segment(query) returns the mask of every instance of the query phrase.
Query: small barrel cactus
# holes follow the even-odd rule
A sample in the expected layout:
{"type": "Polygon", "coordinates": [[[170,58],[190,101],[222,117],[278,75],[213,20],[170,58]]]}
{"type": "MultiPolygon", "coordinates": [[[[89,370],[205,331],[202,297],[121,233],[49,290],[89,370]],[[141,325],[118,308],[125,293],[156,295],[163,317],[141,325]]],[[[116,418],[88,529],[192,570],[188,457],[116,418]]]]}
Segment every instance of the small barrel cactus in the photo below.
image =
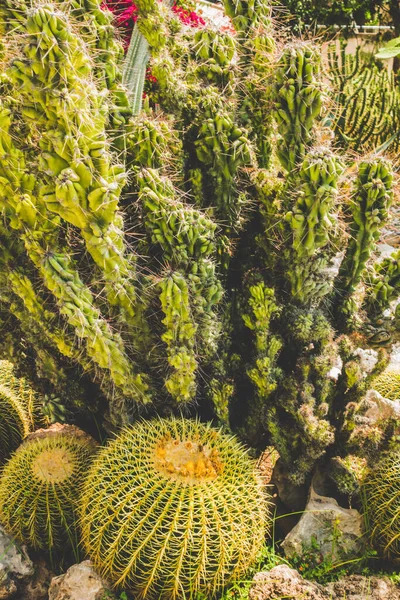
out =
{"type": "Polygon", "coordinates": [[[209,597],[229,581],[243,574],[255,558],[264,539],[268,522],[267,502],[258,472],[243,447],[233,438],[197,421],[171,418],[146,422],[127,428],[100,452],[94,462],[85,485],[82,503],[82,532],[85,549],[100,572],[116,585],[132,590],[136,599],[163,599],[188,598],[200,592],[209,597]]]}
{"type": "Polygon", "coordinates": [[[34,391],[28,386],[24,380],[16,377],[14,373],[13,365],[9,361],[1,360],[0,363],[0,464],[16,449],[26,435],[32,430],[36,400],[34,391]]]}
{"type": "Polygon", "coordinates": [[[396,401],[400,399],[400,370],[386,370],[379,376],[374,380],[373,385],[374,389],[384,397],[390,400],[396,401]]]}
{"type": "Polygon", "coordinates": [[[385,557],[400,560],[400,448],[387,454],[377,464],[370,474],[366,477],[362,495],[372,541],[385,557]]]}
{"type": "Polygon", "coordinates": [[[56,424],[47,429],[38,430],[34,433],[30,434],[9,460],[5,466],[0,479],[0,521],[9,532],[18,540],[35,548],[50,551],[68,546],[77,547],[76,517],[81,490],[92,456],[97,444],[91,437],[74,426],[56,424]]]}

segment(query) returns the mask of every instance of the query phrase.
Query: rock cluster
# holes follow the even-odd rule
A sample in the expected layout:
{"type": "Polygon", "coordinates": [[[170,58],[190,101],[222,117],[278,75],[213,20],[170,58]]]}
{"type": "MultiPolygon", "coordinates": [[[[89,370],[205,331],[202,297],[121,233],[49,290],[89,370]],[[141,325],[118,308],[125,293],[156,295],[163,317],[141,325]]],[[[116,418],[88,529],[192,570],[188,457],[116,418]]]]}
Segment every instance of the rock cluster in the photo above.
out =
{"type": "Polygon", "coordinates": [[[337,582],[322,586],[316,583],[305,580],[297,571],[285,565],[280,565],[267,572],[261,572],[255,575],[249,594],[249,600],[275,600],[279,599],[294,600],[400,600],[400,590],[389,580],[385,578],[357,576],[353,575],[345,577],[337,582]]]}

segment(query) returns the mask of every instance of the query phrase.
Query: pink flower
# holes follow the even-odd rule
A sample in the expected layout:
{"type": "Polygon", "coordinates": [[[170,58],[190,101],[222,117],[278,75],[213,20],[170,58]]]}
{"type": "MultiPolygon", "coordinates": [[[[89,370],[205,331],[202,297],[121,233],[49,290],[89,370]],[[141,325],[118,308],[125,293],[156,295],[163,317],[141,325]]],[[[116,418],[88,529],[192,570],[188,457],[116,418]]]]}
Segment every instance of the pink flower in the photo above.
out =
{"type": "Polygon", "coordinates": [[[131,27],[137,21],[138,15],[138,9],[136,5],[132,3],[132,4],[120,13],[116,13],[116,19],[119,26],[127,27],[131,27]]]}

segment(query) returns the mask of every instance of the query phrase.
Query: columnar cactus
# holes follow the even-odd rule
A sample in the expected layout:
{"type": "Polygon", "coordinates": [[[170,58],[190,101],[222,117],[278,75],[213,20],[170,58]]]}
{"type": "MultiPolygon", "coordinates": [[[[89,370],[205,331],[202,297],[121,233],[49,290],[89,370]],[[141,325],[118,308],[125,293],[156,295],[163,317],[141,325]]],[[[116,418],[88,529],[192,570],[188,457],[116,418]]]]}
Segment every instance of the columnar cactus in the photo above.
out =
{"type": "Polygon", "coordinates": [[[382,159],[372,158],[371,160],[361,162],[358,167],[358,176],[355,186],[354,194],[350,206],[350,237],[345,256],[340,267],[338,279],[338,303],[341,311],[345,314],[352,311],[351,302],[351,297],[360,281],[365,270],[365,266],[375,247],[375,243],[379,239],[380,231],[386,221],[393,196],[392,188],[393,176],[390,163],[382,159]]]}
{"type": "Polygon", "coordinates": [[[159,419],[124,429],[121,434],[98,454],[89,473],[82,501],[82,532],[85,549],[101,573],[117,586],[132,590],[136,598],[172,599],[183,598],[202,593],[210,597],[230,581],[241,576],[254,560],[263,542],[268,522],[267,499],[255,466],[243,448],[235,439],[199,422],[180,419],[159,419]]]}
{"type": "Polygon", "coordinates": [[[372,59],[362,59],[362,46],[358,46],[354,55],[346,53],[346,44],[342,43],[338,53],[335,44],[329,49],[328,56],[329,71],[332,82],[332,95],[335,105],[333,128],[336,136],[342,147],[360,152],[361,149],[368,151],[383,148],[387,151],[394,152],[398,151],[400,140],[398,133],[400,117],[400,96],[395,79],[395,73],[372,63],[372,59]]]}
{"type": "Polygon", "coordinates": [[[320,54],[318,49],[308,44],[298,43],[285,49],[280,59],[276,73],[275,94],[275,117],[281,137],[277,153],[283,167],[290,172],[304,160],[307,147],[312,140],[312,131],[316,118],[320,116],[322,105],[322,93],[320,73],[320,54]]]}

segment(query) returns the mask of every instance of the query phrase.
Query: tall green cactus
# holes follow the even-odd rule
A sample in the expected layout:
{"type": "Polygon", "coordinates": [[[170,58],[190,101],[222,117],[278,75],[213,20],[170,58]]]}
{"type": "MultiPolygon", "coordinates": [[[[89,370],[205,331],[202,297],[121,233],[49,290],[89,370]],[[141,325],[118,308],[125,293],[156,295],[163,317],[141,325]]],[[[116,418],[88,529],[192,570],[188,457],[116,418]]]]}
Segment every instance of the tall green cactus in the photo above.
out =
{"type": "Polygon", "coordinates": [[[302,162],[305,156],[307,147],[312,139],[312,129],[315,123],[315,119],[320,115],[322,106],[322,93],[320,73],[320,55],[317,49],[309,44],[297,43],[285,49],[280,59],[276,73],[275,90],[275,117],[281,137],[277,154],[282,165],[289,173],[302,162]]]}
{"type": "Polygon", "coordinates": [[[339,309],[344,315],[349,312],[352,317],[352,295],[361,280],[367,262],[370,257],[376,242],[379,238],[381,228],[385,223],[388,216],[388,212],[393,196],[392,188],[393,176],[390,164],[385,160],[378,158],[373,158],[369,161],[364,161],[359,164],[357,180],[355,184],[354,195],[350,203],[350,237],[345,256],[339,270],[338,283],[338,303],[339,309]]]}

